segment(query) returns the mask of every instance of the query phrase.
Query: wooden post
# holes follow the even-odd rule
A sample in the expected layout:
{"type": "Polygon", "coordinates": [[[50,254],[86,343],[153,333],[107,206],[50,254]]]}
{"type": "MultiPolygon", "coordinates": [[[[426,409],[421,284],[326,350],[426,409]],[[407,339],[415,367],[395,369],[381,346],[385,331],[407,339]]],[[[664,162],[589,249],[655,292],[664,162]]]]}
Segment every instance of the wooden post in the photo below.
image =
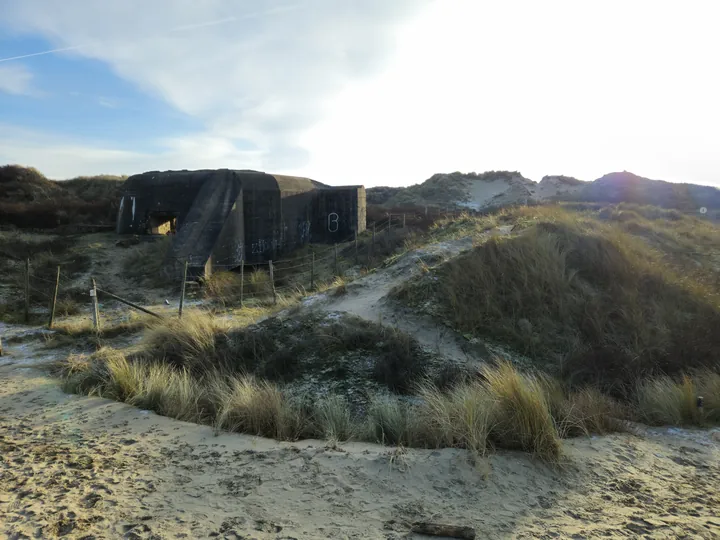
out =
{"type": "Polygon", "coordinates": [[[188,261],[185,261],[182,281],[181,286],[181,294],[179,306],[179,311],[178,316],[180,320],[182,318],[184,303],[186,288],[187,277],[188,267],[188,261]]]}
{"type": "Polygon", "coordinates": [[[354,233],[354,238],[355,258],[355,265],[359,265],[358,241],[358,236],[357,229],[354,233]]]}
{"type": "Polygon", "coordinates": [[[334,246],[334,264],[335,276],[337,277],[339,276],[338,261],[337,247],[337,243],[335,243],[334,246]]]}
{"type": "Polygon", "coordinates": [[[93,324],[95,331],[100,331],[100,323],[99,306],[98,302],[96,282],[94,278],[91,278],[92,286],[90,293],[91,298],[93,306],[93,313],[92,311],[93,319],[93,324]]]}
{"type": "Polygon", "coordinates": [[[310,286],[311,290],[315,290],[315,257],[314,250],[311,254],[311,279],[310,286]]]}
{"type": "Polygon", "coordinates": [[[274,281],[274,271],[272,261],[271,259],[269,262],[269,271],[273,297],[273,304],[277,304],[277,296],[274,281]]]}
{"type": "Polygon", "coordinates": [[[2,340],[0,335],[0,357],[4,356],[3,355],[2,340]]]}
{"type": "MultiPolygon", "coordinates": [[[[97,293],[101,293],[113,299],[131,307],[140,311],[148,314],[160,319],[164,319],[162,316],[134,303],[127,300],[123,298],[101,289],[96,288],[95,290],[97,298],[97,293]]],[[[98,321],[99,319],[99,309],[98,311],[98,321]]]]}
{"type": "Polygon", "coordinates": [[[241,279],[240,284],[240,307],[243,308],[244,306],[244,258],[240,261],[241,267],[240,265],[241,270],[240,275],[241,279]]]}
{"type": "Polygon", "coordinates": [[[29,322],[30,291],[30,260],[28,257],[25,262],[24,288],[25,295],[24,314],[24,322],[27,323],[29,322]]]}
{"type": "Polygon", "coordinates": [[[406,214],[403,214],[402,216],[403,220],[403,224],[402,226],[403,230],[405,229],[406,225],[406,214]]]}
{"type": "Polygon", "coordinates": [[[425,216],[427,219],[428,212],[428,208],[426,204],[425,206],[425,216]]]}
{"type": "Polygon", "coordinates": [[[54,322],[57,298],[58,294],[60,278],[60,265],[57,268],[56,280],[53,297],[51,302],[50,315],[48,326],[49,329],[52,329],[54,322]]]}
{"type": "Polygon", "coordinates": [[[391,234],[392,218],[392,214],[389,214],[388,220],[388,224],[387,235],[389,238],[391,234]]]}

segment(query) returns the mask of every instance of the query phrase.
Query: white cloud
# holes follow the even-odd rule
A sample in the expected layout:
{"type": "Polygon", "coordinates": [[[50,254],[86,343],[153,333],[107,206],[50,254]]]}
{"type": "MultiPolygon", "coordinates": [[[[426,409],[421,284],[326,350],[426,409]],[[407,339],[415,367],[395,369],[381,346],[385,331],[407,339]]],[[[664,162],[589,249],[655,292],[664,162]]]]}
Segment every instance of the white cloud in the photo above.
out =
{"type": "Polygon", "coordinates": [[[27,67],[21,64],[14,64],[0,65],[0,92],[3,92],[14,95],[36,96],[40,93],[33,87],[33,75],[27,67]]]}
{"type": "MultiPolygon", "coordinates": [[[[438,0],[429,3],[412,0],[289,0],[285,3],[216,1],[168,0],[98,3],[92,0],[22,0],[11,9],[0,7],[0,18],[15,29],[41,33],[57,48],[86,44],[66,54],[81,55],[106,61],[116,73],[205,123],[207,132],[165,142],[155,162],[150,156],[111,158],[110,165],[126,164],[128,173],[149,168],[214,167],[238,166],[304,174],[332,183],[403,184],[421,181],[435,172],[459,170],[517,169],[536,180],[545,174],[568,174],[591,180],[606,172],[626,169],[652,178],[720,184],[720,132],[720,75],[713,68],[720,38],[714,27],[720,8],[715,2],[654,0],[578,2],[574,0],[486,0],[438,0]]],[[[28,161],[42,167],[43,153],[28,161]]]]}
{"type": "Polygon", "coordinates": [[[170,138],[160,141],[160,150],[155,152],[144,152],[120,150],[107,143],[82,140],[69,140],[64,134],[49,134],[7,124],[0,124],[0,163],[14,163],[36,167],[50,178],[65,179],[79,175],[110,174],[131,174],[148,170],[189,169],[226,167],[231,168],[262,168],[262,153],[258,151],[240,151],[227,139],[208,136],[170,138]]]}
{"type": "Polygon", "coordinates": [[[60,3],[43,0],[24,0],[0,9],[0,19],[16,30],[43,34],[55,49],[83,45],[65,54],[82,55],[107,62],[117,74],[165,100],[180,110],[204,121],[208,137],[223,137],[229,141],[240,139],[257,147],[264,153],[266,168],[280,164],[297,167],[307,160],[305,151],[297,146],[298,135],[322,117],[325,101],[349,82],[375,73],[392,53],[394,25],[419,11],[428,0],[357,0],[353,1],[319,0],[237,2],[225,0],[166,0],[99,3],[94,0],[66,0],[60,3]]]}

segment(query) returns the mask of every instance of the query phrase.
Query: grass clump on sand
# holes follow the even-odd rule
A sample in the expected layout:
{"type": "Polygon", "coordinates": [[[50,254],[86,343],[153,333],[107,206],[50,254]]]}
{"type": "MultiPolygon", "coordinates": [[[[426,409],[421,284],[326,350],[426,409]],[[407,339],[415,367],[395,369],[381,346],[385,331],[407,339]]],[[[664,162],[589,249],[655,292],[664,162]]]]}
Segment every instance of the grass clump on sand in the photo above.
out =
{"type": "Polygon", "coordinates": [[[653,425],[696,425],[717,424],[720,420],[720,373],[704,370],[690,374],[677,377],[664,376],[640,382],[637,389],[637,408],[640,420],[653,425]],[[702,398],[702,407],[700,407],[699,398],[702,398]]]}

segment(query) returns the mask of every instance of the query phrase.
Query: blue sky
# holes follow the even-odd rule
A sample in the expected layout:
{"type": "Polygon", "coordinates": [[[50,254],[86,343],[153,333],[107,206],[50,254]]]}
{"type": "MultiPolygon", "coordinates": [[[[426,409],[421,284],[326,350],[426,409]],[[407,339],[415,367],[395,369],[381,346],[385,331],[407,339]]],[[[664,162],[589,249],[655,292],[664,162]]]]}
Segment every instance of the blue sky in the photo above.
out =
{"type": "MultiPolygon", "coordinates": [[[[0,92],[0,109],[3,113],[1,122],[21,126],[30,130],[45,131],[87,142],[100,140],[124,150],[143,150],[153,145],[153,141],[167,134],[200,129],[202,124],[196,119],[179,111],[157,96],[141,91],[137,86],[113,73],[109,65],[99,60],[56,54],[49,54],[5,63],[7,67],[19,67],[33,74],[24,92],[15,94],[8,92],[0,92]]],[[[30,51],[48,51],[54,46],[43,38],[24,36],[0,39],[0,57],[5,58],[26,54],[30,51]]]]}
{"type": "Polygon", "coordinates": [[[720,99],[720,76],[713,68],[720,43],[714,24],[720,13],[714,2],[697,0],[681,4],[668,0],[603,1],[453,0],[131,0],[116,3],[87,0],[0,0],[0,163],[31,164],[55,179],[85,174],[131,174],[145,170],[195,168],[248,168],[306,175],[332,184],[403,185],[419,182],[438,172],[514,169],[537,181],[545,174],[564,174],[590,180],[612,171],[628,170],[651,178],[720,185],[720,99]],[[55,53],[25,56],[60,49],[55,53]]]}

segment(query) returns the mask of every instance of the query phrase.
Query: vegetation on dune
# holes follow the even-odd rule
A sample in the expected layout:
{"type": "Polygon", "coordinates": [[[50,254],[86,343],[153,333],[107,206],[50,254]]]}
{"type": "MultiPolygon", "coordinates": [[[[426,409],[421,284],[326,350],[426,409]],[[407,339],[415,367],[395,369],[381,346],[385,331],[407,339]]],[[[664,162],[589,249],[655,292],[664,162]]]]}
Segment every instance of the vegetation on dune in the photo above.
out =
{"type": "Polygon", "coordinates": [[[66,229],[83,225],[104,226],[114,226],[118,207],[121,187],[126,177],[103,175],[91,177],[82,177],[65,181],[57,181],[49,180],[36,169],[13,165],[0,166],[0,226],[12,226],[25,229],[66,229]]]}
{"type": "Polygon", "coordinates": [[[180,320],[170,320],[149,329],[144,337],[143,350],[137,357],[147,363],[156,358],[201,377],[210,368],[229,374],[251,373],[273,381],[290,382],[310,371],[321,371],[328,377],[342,379],[348,368],[347,363],[337,361],[341,355],[360,354],[372,360],[367,365],[367,376],[392,391],[407,392],[415,379],[423,375],[429,357],[411,337],[397,330],[349,316],[326,319],[317,315],[287,320],[272,317],[254,326],[231,328],[227,322],[200,312],[190,312],[180,320]]]}
{"type": "Polygon", "coordinates": [[[618,392],[642,377],[655,374],[676,374],[692,368],[717,367],[720,357],[720,337],[714,329],[720,328],[720,292],[716,286],[719,274],[713,254],[720,244],[720,228],[685,216],[669,221],[665,212],[641,207],[577,214],[557,205],[513,210],[480,219],[466,217],[465,229],[483,229],[490,222],[512,221],[519,234],[488,239],[469,252],[435,268],[423,276],[406,283],[393,293],[398,299],[420,306],[431,304],[459,331],[507,343],[575,383],[600,383],[604,389],[618,392]],[[683,258],[691,256],[685,248],[692,243],[695,270],[682,272],[683,258]]]}
{"type": "MultiPolygon", "coordinates": [[[[90,356],[72,356],[55,366],[67,391],[107,396],[175,418],[208,424],[219,429],[292,440],[318,436],[334,441],[359,440],[425,448],[459,447],[481,455],[496,447],[523,450],[551,462],[561,458],[561,438],[622,430],[630,420],[659,425],[703,425],[720,422],[720,338],[715,334],[720,325],[720,228],[673,210],[622,204],[609,206],[574,203],[508,209],[489,215],[440,220],[419,232],[418,243],[472,235],[478,240],[472,250],[424,271],[392,293],[397,299],[441,317],[462,333],[504,343],[534,360],[525,372],[500,359],[481,368],[442,366],[410,336],[398,330],[345,315],[298,310],[245,327],[231,327],[229,320],[190,310],[181,320],[152,321],[135,353],[127,354],[105,348],[90,356]],[[512,234],[497,237],[487,233],[504,225],[513,225],[512,234]]],[[[237,275],[219,273],[206,284],[208,297],[230,307],[238,296],[237,275]]],[[[268,287],[261,271],[255,281],[246,273],[245,293],[268,287]]]]}

